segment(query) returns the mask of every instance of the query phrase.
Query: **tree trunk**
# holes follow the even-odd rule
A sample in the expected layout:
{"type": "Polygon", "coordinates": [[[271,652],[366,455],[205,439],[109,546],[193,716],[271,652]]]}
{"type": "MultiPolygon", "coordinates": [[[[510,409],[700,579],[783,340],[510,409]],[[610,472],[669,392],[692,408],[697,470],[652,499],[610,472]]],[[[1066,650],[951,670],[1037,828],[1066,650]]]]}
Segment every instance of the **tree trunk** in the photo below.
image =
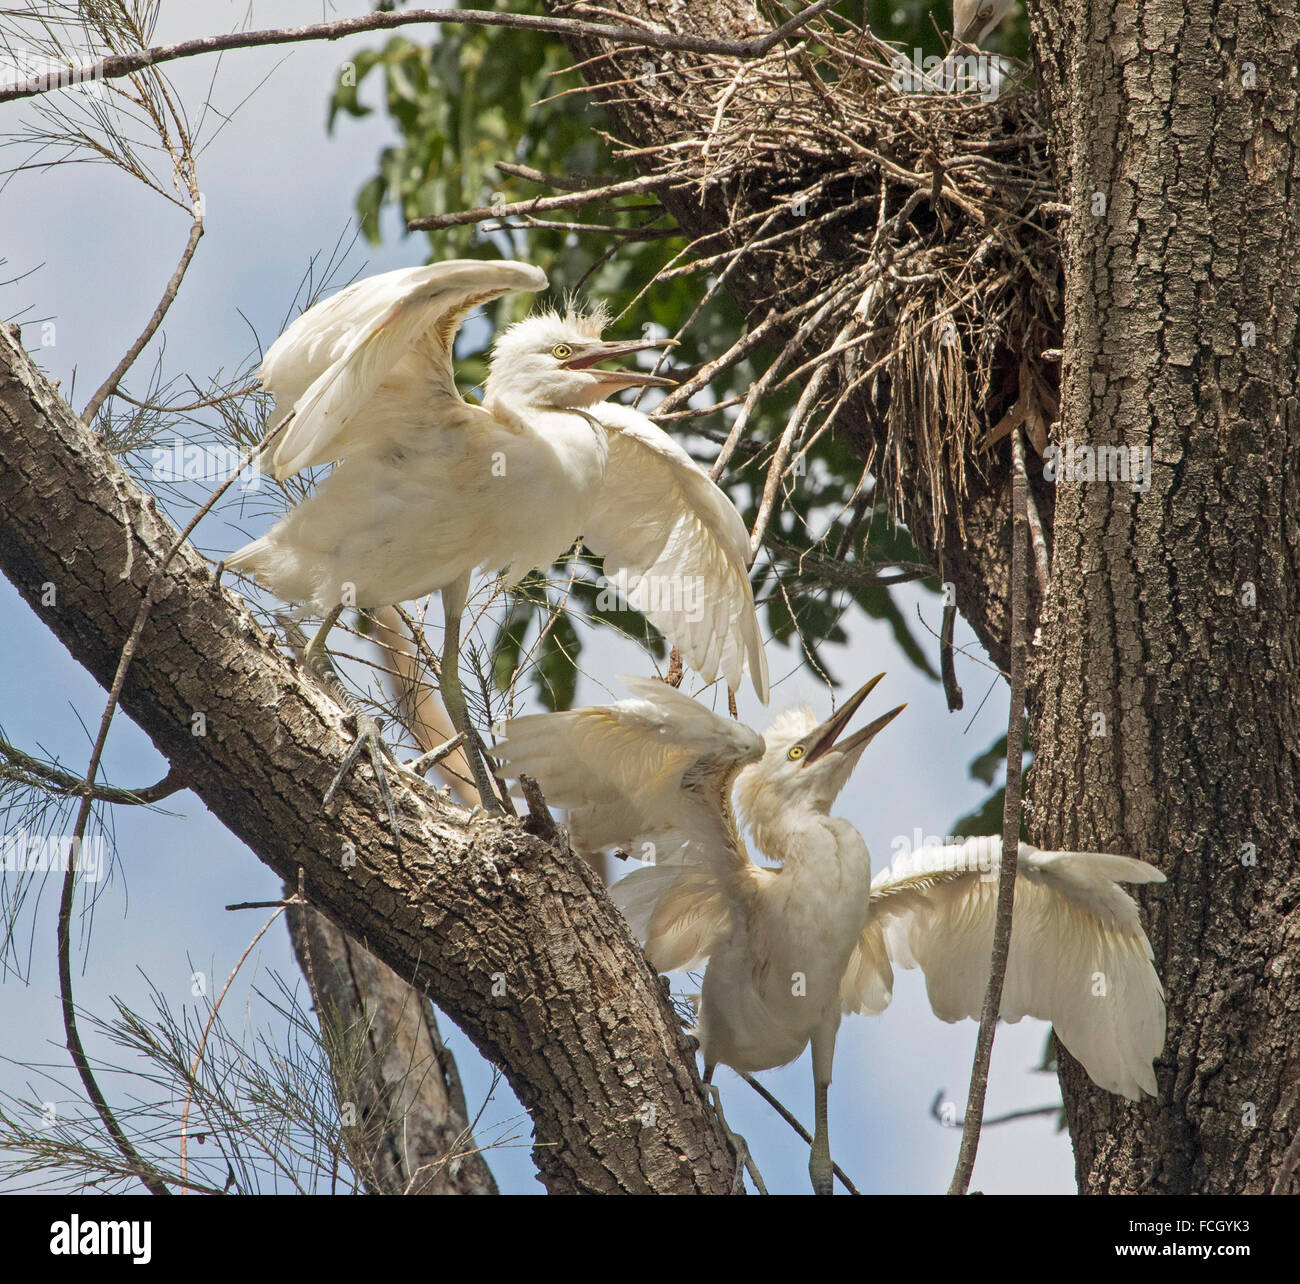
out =
{"type": "MultiPolygon", "coordinates": [[[[404,841],[398,852],[369,770],[354,771],[341,788],[336,813],[326,816],[319,803],[349,744],[340,710],[277,648],[229,590],[217,586],[202,558],[187,544],[171,559],[126,679],[121,706],[220,820],[285,881],[297,886],[300,869],[312,904],[440,1005],[490,1061],[500,1065],[534,1123],[536,1164],[547,1187],[554,1192],[727,1192],[734,1165],[727,1142],[703,1099],[690,1044],[655,975],[596,877],[565,847],[544,842],[514,822],[469,814],[426,787],[393,781],[404,841]]],[[[107,687],[154,571],[178,534],[48,384],[6,326],[0,329],[0,569],[78,660],[107,687]]]]}
{"type": "Polygon", "coordinates": [[[1074,0],[1035,10],[1041,69],[1053,104],[1056,154],[1068,161],[1070,220],[1060,442],[1123,445],[1151,452],[1150,490],[1121,483],[1057,483],[1052,591],[1035,668],[1031,836],[1043,846],[1124,851],[1159,864],[1169,882],[1141,899],[1170,1010],[1158,1099],[1135,1107],[1096,1088],[1067,1056],[1061,1074],[1083,1192],[1267,1192],[1300,1122],[1300,990],[1297,986],[1300,708],[1296,522],[1300,519],[1296,307],[1300,270],[1295,52],[1300,33],[1295,4],[1153,0],[1103,5],[1074,0]]]}
{"type": "Polygon", "coordinates": [[[286,915],[293,948],[311,989],[341,1106],[353,1112],[345,1124],[353,1165],[370,1193],[397,1195],[496,1195],[497,1187],[483,1155],[476,1148],[456,1065],[441,1039],[431,1002],[311,906],[291,906],[286,915]]]}

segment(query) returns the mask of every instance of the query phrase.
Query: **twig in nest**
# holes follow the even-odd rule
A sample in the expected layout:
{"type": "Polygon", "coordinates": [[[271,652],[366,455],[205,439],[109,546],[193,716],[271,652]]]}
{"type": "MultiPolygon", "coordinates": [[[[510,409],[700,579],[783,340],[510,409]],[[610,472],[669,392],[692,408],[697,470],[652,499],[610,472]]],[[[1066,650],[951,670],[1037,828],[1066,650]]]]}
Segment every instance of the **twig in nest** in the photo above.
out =
{"type": "Polygon", "coordinates": [[[432,231],[481,222],[487,219],[529,215],[552,210],[572,208],[595,202],[608,201],[622,196],[659,190],[680,183],[680,178],[660,175],[649,176],[613,183],[601,188],[588,188],[558,196],[545,197],[540,196],[516,202],[456,211],[413,219],[408,222],[408,230],[432,231]]]}
{"type": "Polygon", "coordinates": [[[759,324],[749,329],[722,355],[704,364],[688,379],[682,382],[655,406],[655,418],[661,418],[679,406],[685,406],[694,395],[708,385],[718,374],[742,361],[768,337],[778,317],[777,309],[772,308],[759,324]]]}
{"type": "Polygon", "coordinates": [[[716,481],[723,473],[737,444],[742,438],[754,409],[778,378],[785,363],[812,334],[847,288],[842,285],[816,297],[812,302],[822,301],[820,305],[798,328],[766,371],[751,387],[746,396],[741,412],[732,423],[727,440],[710,470],[710,477],[716,481]]]}

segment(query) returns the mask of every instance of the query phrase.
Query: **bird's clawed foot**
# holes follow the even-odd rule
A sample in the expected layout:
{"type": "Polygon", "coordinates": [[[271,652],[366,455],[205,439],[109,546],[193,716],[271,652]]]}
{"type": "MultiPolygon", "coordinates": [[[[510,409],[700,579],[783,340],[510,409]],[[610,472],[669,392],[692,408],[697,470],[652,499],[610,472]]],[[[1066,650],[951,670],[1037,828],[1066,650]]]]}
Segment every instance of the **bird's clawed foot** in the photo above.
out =
{"type": "Polygon", "coordinates": [[[711,1100],[720,1125],[736,1156],[736,1166],[731,1194],[743,1193],[744,1172],[748,1172],[758,1192],[764,1196],[768,1193],[744,1137],[732,1131],[727,1124],[722,1108],[720,1093],[717,1085],[707,1081],[703,1087],[711,1100]]]}
{"type": "Polygon", "coordinates": [[[323,798],[323,806],[328,808],[337,790],[363,751],[367,752],[380,794],[387,812],[396,844],[400,849],[401,843],[400,823],[384,763],[385,757],[399,773],[404,770],[392,750],[382,738],[382,725],[361,709],[349,711],[356,724],[356,737],[323,798]]]}
{"type": "Polygon", "coordinates": [[[367,752],[398,849],[401,845],[400,823],[384,763],[385,757],[397,772],[412,775],[401,763],[382,737],[382,725],[363,710],[344,685],[326,647],[326,637],[344,609],[340,606],[328,613],[321,627],[305,646],[301,629],[291,617],[279,615],[277,619],[294,649],[300,653],[303,664],[331,694],[355,723],[356,737],[343,762],[325,793],[322,805],[327,809],[337,791],[363,750],[367,752]]]}

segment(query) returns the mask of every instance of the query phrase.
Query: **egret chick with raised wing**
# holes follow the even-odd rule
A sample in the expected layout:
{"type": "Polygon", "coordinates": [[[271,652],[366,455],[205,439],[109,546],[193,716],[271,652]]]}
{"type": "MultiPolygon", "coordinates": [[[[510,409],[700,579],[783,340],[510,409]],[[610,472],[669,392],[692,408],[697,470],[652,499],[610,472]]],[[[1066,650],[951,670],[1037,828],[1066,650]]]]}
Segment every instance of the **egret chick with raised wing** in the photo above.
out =
{"type": "MultiPolygon", "coordinates": [[[[891,1002],[894,965],[923,968],[932,1008],[946,1022],[979,1015],[989,973],[1001,847],[998,838],[919,850],[872,880],[867,845],[851,823],[829,813],[865,748],[903,708],[892,709],[847,739],[840,736],[879,678],[873,679],[821,724],[807,708],[778,715],[763,737],[655,680],[626,679],[634,698],[606,706],[510,720],[495,751],[509,775],[536,778],[551,804],[566,809],[572,842],[581,851],[653,852],[656,864],[631,873],[610,889],[659,972],[686,970],[706,964],[696,1028],[708,1077],[717,1063],[752,1072],[785,1065],[812,1045],[815,1127],[809,1172],[816,1193],[830,1193],[832,1173],[826,1104],[836,1038],[843,1011],[879,1012],[891,1002]],[[755,865],[746,851],[738,820],[746,824],[759,851],[780,868],[755,865]]],[[[1021,843],[1010,954],[1000,1013],[1009,1022],[1028,1014],[1054,1023],[1058,1037],[1100,1086],[1131,1098],[1157,1091],[1152,1063],[1164,1042],[1164,998],[1135,904],[1119,884],[1164,881],[1159,871],[1142,861],[1100,853],[1043,852],[1021,843]]]]}
{"type": "MultiPolygon", "coordinates": [[[[441,590],[446,624],[439,677],[442,700],[465,743],[485,808],[496,809],[494,792],[478,753],[458,670],[460,621],[474,570],[506,570],[512,583],[561,556],[580,536],[628,586],[628,601],[675,642],[687,664],[709,679],[721,674],[734,689],[747,667],[764,701],[768,677],[748,574],[748,536],[737,510],[692,459],[644,415],[604,400],[622,388],[671,384],[665,378],[635,369],[601,369],[602,362],[669,345],[670,340],[603,341],[604,313],[540,313],[510,327],[495,343],[481,406],[463,399],[453,378],[453,346],[460,324],[473,308],[510,292],[543,290],[548,280],[540,269],[520,262],[464,260],[390,272],[355,283],[301,315],[270,348],[259,375],[276,397],[267,452],[276,478],[339,460],[329,476],[264,535],[232,554],[225,565],[248,573],[286,601],[306,603],[325,617],[304,658],[321,675],[329,668],[325,639],[344,608],[392,605],[441,590]]],[[[357,708],[358,742],[327,794],[327,799],[365,742],[396,833],[397,820],[380,761],[378,727],[357,708]]]]}

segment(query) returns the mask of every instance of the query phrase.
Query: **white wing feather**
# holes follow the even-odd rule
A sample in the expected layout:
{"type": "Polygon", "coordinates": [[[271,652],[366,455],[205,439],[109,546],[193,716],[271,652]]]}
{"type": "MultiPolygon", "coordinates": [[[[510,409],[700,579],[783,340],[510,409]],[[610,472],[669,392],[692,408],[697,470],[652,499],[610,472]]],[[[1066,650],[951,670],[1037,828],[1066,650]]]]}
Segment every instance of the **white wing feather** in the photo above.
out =
{"type": "MultiPolygon", "coordinates": [[[[1134,900],[1118,884],[1164,882],[1164,875],[1146,862],[1104,853],[1043,852],[1021,843],[1016,885],[1011,945],[1000,1016],[1011,1023],[1027,1015],[1050,1021],[1062,1042],[1101,1087],[1133,1099],[1157,1090],[1152,1062],[1163,1046],[1165,1029],[1164,995],[1134,900]]],[[[1001,853],[1000,838],[981,838],[950,846],[922,847],[872,880],[870,919],[852,957],[840,990],[845,1011],[880,1012],[892,998],[893,965],[924,970],[931,1007],[946,1022],[979,1016],[988,979],[1001,853]]]]}
{"type": "MultiPolygon", "coordinates": [[[[617,845],[626,847],[640,838],[682,831],[684,841],[705,838],[712,830],[692,829],[701,798],[683,791],[683,775],[702,762],[733,768],[757,760],[763,752],[762,738],[743,724],[719,716],[676,689],[654,679],[629,677],[622,679],[634,698],[608,705],[511,719],[499,729],[504,738],[492,750],[511,777],[526,774],[537,780],[550,803],[568,812],[573,843],[588,853],[617,845]]],[[[715,807],[720,817],[723,801],[719,792],[715,807]]]]}
{"type": "Polygon", "coordinates": [[[269,434],[292,412],[294,418],[274,445],[272,459],[275,477],[284,478],[310,466],[339,458],[346,450],[348,425],[407,353],[419,342],[436,393],[463,404],[453,379],[452,348],[460,323],[473,308],[509,292],[544,290],[548,277],[537,267],[513,261],[451,260],[420,268],[395,270],[359,281],[306,311],[278,338],[266,355],[258,376],[275,397],[275,409],[267,425],[269,434]]]}
{"type": "Polygon", "coordinates": [[[631,407],[604,401],[588,412],[609,430],[609,451],[604,484],[583,535],[588,548],[605,557],[605,574],[610,580],[626,572],[628,600],[677,645],[687,666],[710,682],[721,673],[731,690],[737,689],[747,668],[762,703],[767,703],[769,691],[767,665],[749,577],[749,538],[742,519],[726,495],[672,438],[631,407]]]}
{"type": "Polygon", "coordinates": [[[574,847],[591,853],[615,845],[638,856],[650,842],[656,864],[628,874],[610,889],[656,967],[665,971],[690,966],[707,955],[709,946],[728,925],[735,881],[756,872],[737,837],[730,805],[730,782],[737,768],[762,757],[763,739],[742,724],[716,715],[686,695],[654,679],[625,678],[634,698],[611,705],[510,719],[499,731],[505,738],[492,750],[510,777],[526,774],[538,781],[549,803],[566,811],[574,847]]]}

